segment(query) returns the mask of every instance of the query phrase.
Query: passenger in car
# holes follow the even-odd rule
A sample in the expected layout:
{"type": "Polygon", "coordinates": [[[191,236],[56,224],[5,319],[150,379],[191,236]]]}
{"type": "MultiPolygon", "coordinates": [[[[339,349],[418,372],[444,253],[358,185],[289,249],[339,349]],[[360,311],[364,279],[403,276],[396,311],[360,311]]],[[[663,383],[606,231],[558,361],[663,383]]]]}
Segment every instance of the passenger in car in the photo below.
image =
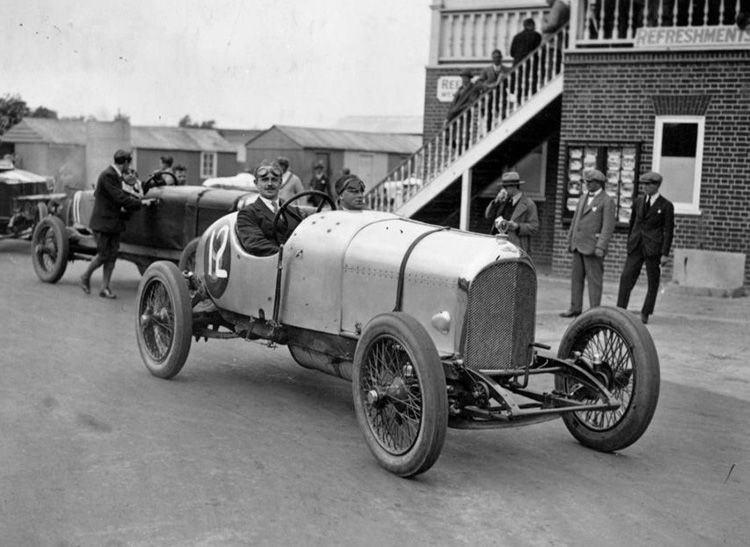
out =
{"type": "Polygon", "coordinates": [[[340,177],[335,184],[335,189],[337,196],[337,204],[339,209],[347,211],[362,211],[365,207],[364,200],[365,184],[357,175],[350,174],[340,177]]]}
{"type": "Polygon", "coordinates": [[[270,256],[278,252],[281,244],[285,243],[299,223],[305,216],[300,209],[291,205],[286,209],[286,214],[280,217],[278,223],[274,223],[276,213],[284,202],[278,197],[282,179],[282,170],[278,163],[265,160],[254,171],[255,182],[260,194],[257,200],[239,211],[236,223],[236,231],[242,247],[251,254],[258,256],[270,256]]]}

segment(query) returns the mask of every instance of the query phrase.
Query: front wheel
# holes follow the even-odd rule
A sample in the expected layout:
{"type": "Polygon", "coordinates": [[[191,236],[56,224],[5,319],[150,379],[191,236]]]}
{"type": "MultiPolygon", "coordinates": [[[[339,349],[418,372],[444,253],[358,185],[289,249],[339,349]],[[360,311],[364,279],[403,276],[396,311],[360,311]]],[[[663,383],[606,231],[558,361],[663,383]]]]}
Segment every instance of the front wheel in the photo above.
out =
{"type": "MultiPolygon", "coordinates": [[[[639,439],[648,427],[657,406],[660,380],[658,354],[648,330],[629,313],[619,308],[600,307],[592,309],[579,316],[567,329],[558,350],[558,357],[565,359],[573,358],[575,352],[580,352],[582,357],[593,364],[594,373],[609,390],[620,405],[619,409],[606,411],[582,411],[563,414],[563,421],[573,436],[583,445],[604,452],[611,452],[625,448],[639,439]]],[[[555,378],[555,388],[570,398],[593,404],[602,402],[599,394],[571,378],[560,375],[555,378]]]]}
{"type": "Polygon", "coordinates": [[[42,282],[55,283],[63,276],[67,266],[69,251],[69,242],[64,224],[61,219],[55,216],[46,216],[36,226],[32,235],[32,260],[35,273],[42,282]]]}
{"type": "Polygon", "coordinates": [[[422,325],[409,315],[402,313],[385,313],[374,318],[366,327],[355,351],[353,370],[353,396],[356,415],[367,444],[381,466],[402,477],[411,477],[427,471],[439,457],[446,435],[448,414],[446,383],[442,365],[434,344],[422,325]]]}
{"type": "Polygon", "coordinates": [[[190,349],[192,333],[192,315],[191,302],[187,284],[177,266],[168,261],[157,261],[148,268],[140,280],[137,297],[136,333],[140,353],[147,369],[155,376],[166,379],[172,378],[180,372],[187,358],[190,349]]]}

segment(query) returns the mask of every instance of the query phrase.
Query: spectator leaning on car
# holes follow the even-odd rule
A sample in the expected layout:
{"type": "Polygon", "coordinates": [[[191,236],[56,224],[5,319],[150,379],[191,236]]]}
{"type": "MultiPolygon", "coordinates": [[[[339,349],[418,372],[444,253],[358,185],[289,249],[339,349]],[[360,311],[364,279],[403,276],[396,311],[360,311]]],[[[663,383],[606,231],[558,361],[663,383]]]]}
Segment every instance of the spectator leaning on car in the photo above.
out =
{"type": "Polygon", "coordinates": [[[286,209],[287,214],[282,216],[275,222],[276,213],[284,202],[280,197],[282,170],[278,163],[265,160],[254,171],[255,183],[258,188],[260,195],[254,202],[239,211],[236,223],[238,237],[243,248],[248,252],[256,256],[270,256],[278,252],[281,244],[285,243],[304,216],[298,208],[290,206],[286,209]]]}
{"type": "Polygon", "coordinates": [[[103,266],[102,285],[99,296],[112,299],[116,297],[111,291],[109,286],[119,248],[120,234],[125,228],[125,220],[129,212],[135,211],[141,207],[141,199],[123,190],[124,174],[129,173],[129,168],[132,157],[129,151],[117,150],[114,155],[114,164],[106,168],[99,176],[94,194],[95,198],[94,206],[89,223],[89,227],[94,233],[97,245],[97,253],[80,279],[80,286],[86,294],[90,294],[90,279],[92,274],[99,266],[103,266]]]}
{"type": "Polygon", "coordinates": [[[350,211],[361,211],[365,209],[364,200],[365,184],[357,175],[351,174],[340,177],[335,184],[335,189],[337,196],[338,206],[341,210],[350,211]]]}
{"type": "Polygon", "coordinates": [[[275,165],[281,169],[281,185],[279,189],[279,195],[283,200],[287,200],[293,196],[305,190],[302,182],[300,178],[290,170],[290,162],[288,158],[282,156],[277,158],[275,165]]]}

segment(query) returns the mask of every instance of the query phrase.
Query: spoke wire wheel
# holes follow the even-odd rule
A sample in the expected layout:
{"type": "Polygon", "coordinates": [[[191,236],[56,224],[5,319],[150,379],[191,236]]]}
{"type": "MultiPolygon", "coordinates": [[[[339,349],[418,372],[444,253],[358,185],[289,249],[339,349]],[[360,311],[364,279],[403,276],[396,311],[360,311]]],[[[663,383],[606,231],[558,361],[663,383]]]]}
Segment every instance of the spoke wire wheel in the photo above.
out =
{"type": "Polygon", "coordinates": [[[40,280],[50,283],[55,283],[62,277],[66,269],[69,251],[69,243],[65,227],[61,219],[55,216],[46,216],[36,226],[32,235],[32,261],[35,272],[40,280]]]}
{"type": "MultiPolygon", "coordinates": [[[[594,374],[608,389],[620,407],[614,410],[589,410],[563,414],[564,423],[575,438],[585,445],[601,451],[609,452],[625,448],[637,440],[646,430],[654,414],[658,400],[660,379],[658,356],[649,332],[642,324],[635,321],[631,314],[617,308],[600,307],[588,311],[580,316],[570,325],[563,338],[558,354],[562,358],[572,358],[575,352],[580,352],[583,358],[594,364],[594,374]]],[[[591,388],[572,378],[560,375],[555,378],[556,389],[583,403],[593,404],[604,402],[602,397],[591,388]]]]}
{"type": "Polygon", "coordinates": [[[447,394],[442,364],[432,341],[422,326],[412,317],[403,313],[388,313],[376,317],[367,326],[358,344],[355,354],[353,374],[353,394],[356,414],[367,444],[381,466],[400,476],[411,477],[426,471],[432,466],[440,455],[447,428],[447,394]]]}
{"type": "Polygon", "coordinates": [[[145,365],[153,375],[166,379],[171,378],[180,372],[187,358],[190,348],[192,332],[192,313],[187,285],[176,265],[166,261],[158,261],[151,265],[144,274],[139,284],[137,300],[136,331],[139,349],[145,365]]]}

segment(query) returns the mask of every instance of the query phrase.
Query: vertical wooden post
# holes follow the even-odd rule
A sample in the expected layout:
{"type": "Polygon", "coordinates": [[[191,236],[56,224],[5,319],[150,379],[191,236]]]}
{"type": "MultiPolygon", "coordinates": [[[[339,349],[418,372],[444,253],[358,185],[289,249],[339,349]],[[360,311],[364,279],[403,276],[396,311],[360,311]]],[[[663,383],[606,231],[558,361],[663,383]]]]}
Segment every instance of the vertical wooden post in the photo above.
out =
{"type": "Polygon", "coordinates": [[[470,221],[471,198],[472,182],[472,167],[463,172],[461,182],[461,194],[460,211],[459,228],[462,230],[468,230],[470,221]]]}

